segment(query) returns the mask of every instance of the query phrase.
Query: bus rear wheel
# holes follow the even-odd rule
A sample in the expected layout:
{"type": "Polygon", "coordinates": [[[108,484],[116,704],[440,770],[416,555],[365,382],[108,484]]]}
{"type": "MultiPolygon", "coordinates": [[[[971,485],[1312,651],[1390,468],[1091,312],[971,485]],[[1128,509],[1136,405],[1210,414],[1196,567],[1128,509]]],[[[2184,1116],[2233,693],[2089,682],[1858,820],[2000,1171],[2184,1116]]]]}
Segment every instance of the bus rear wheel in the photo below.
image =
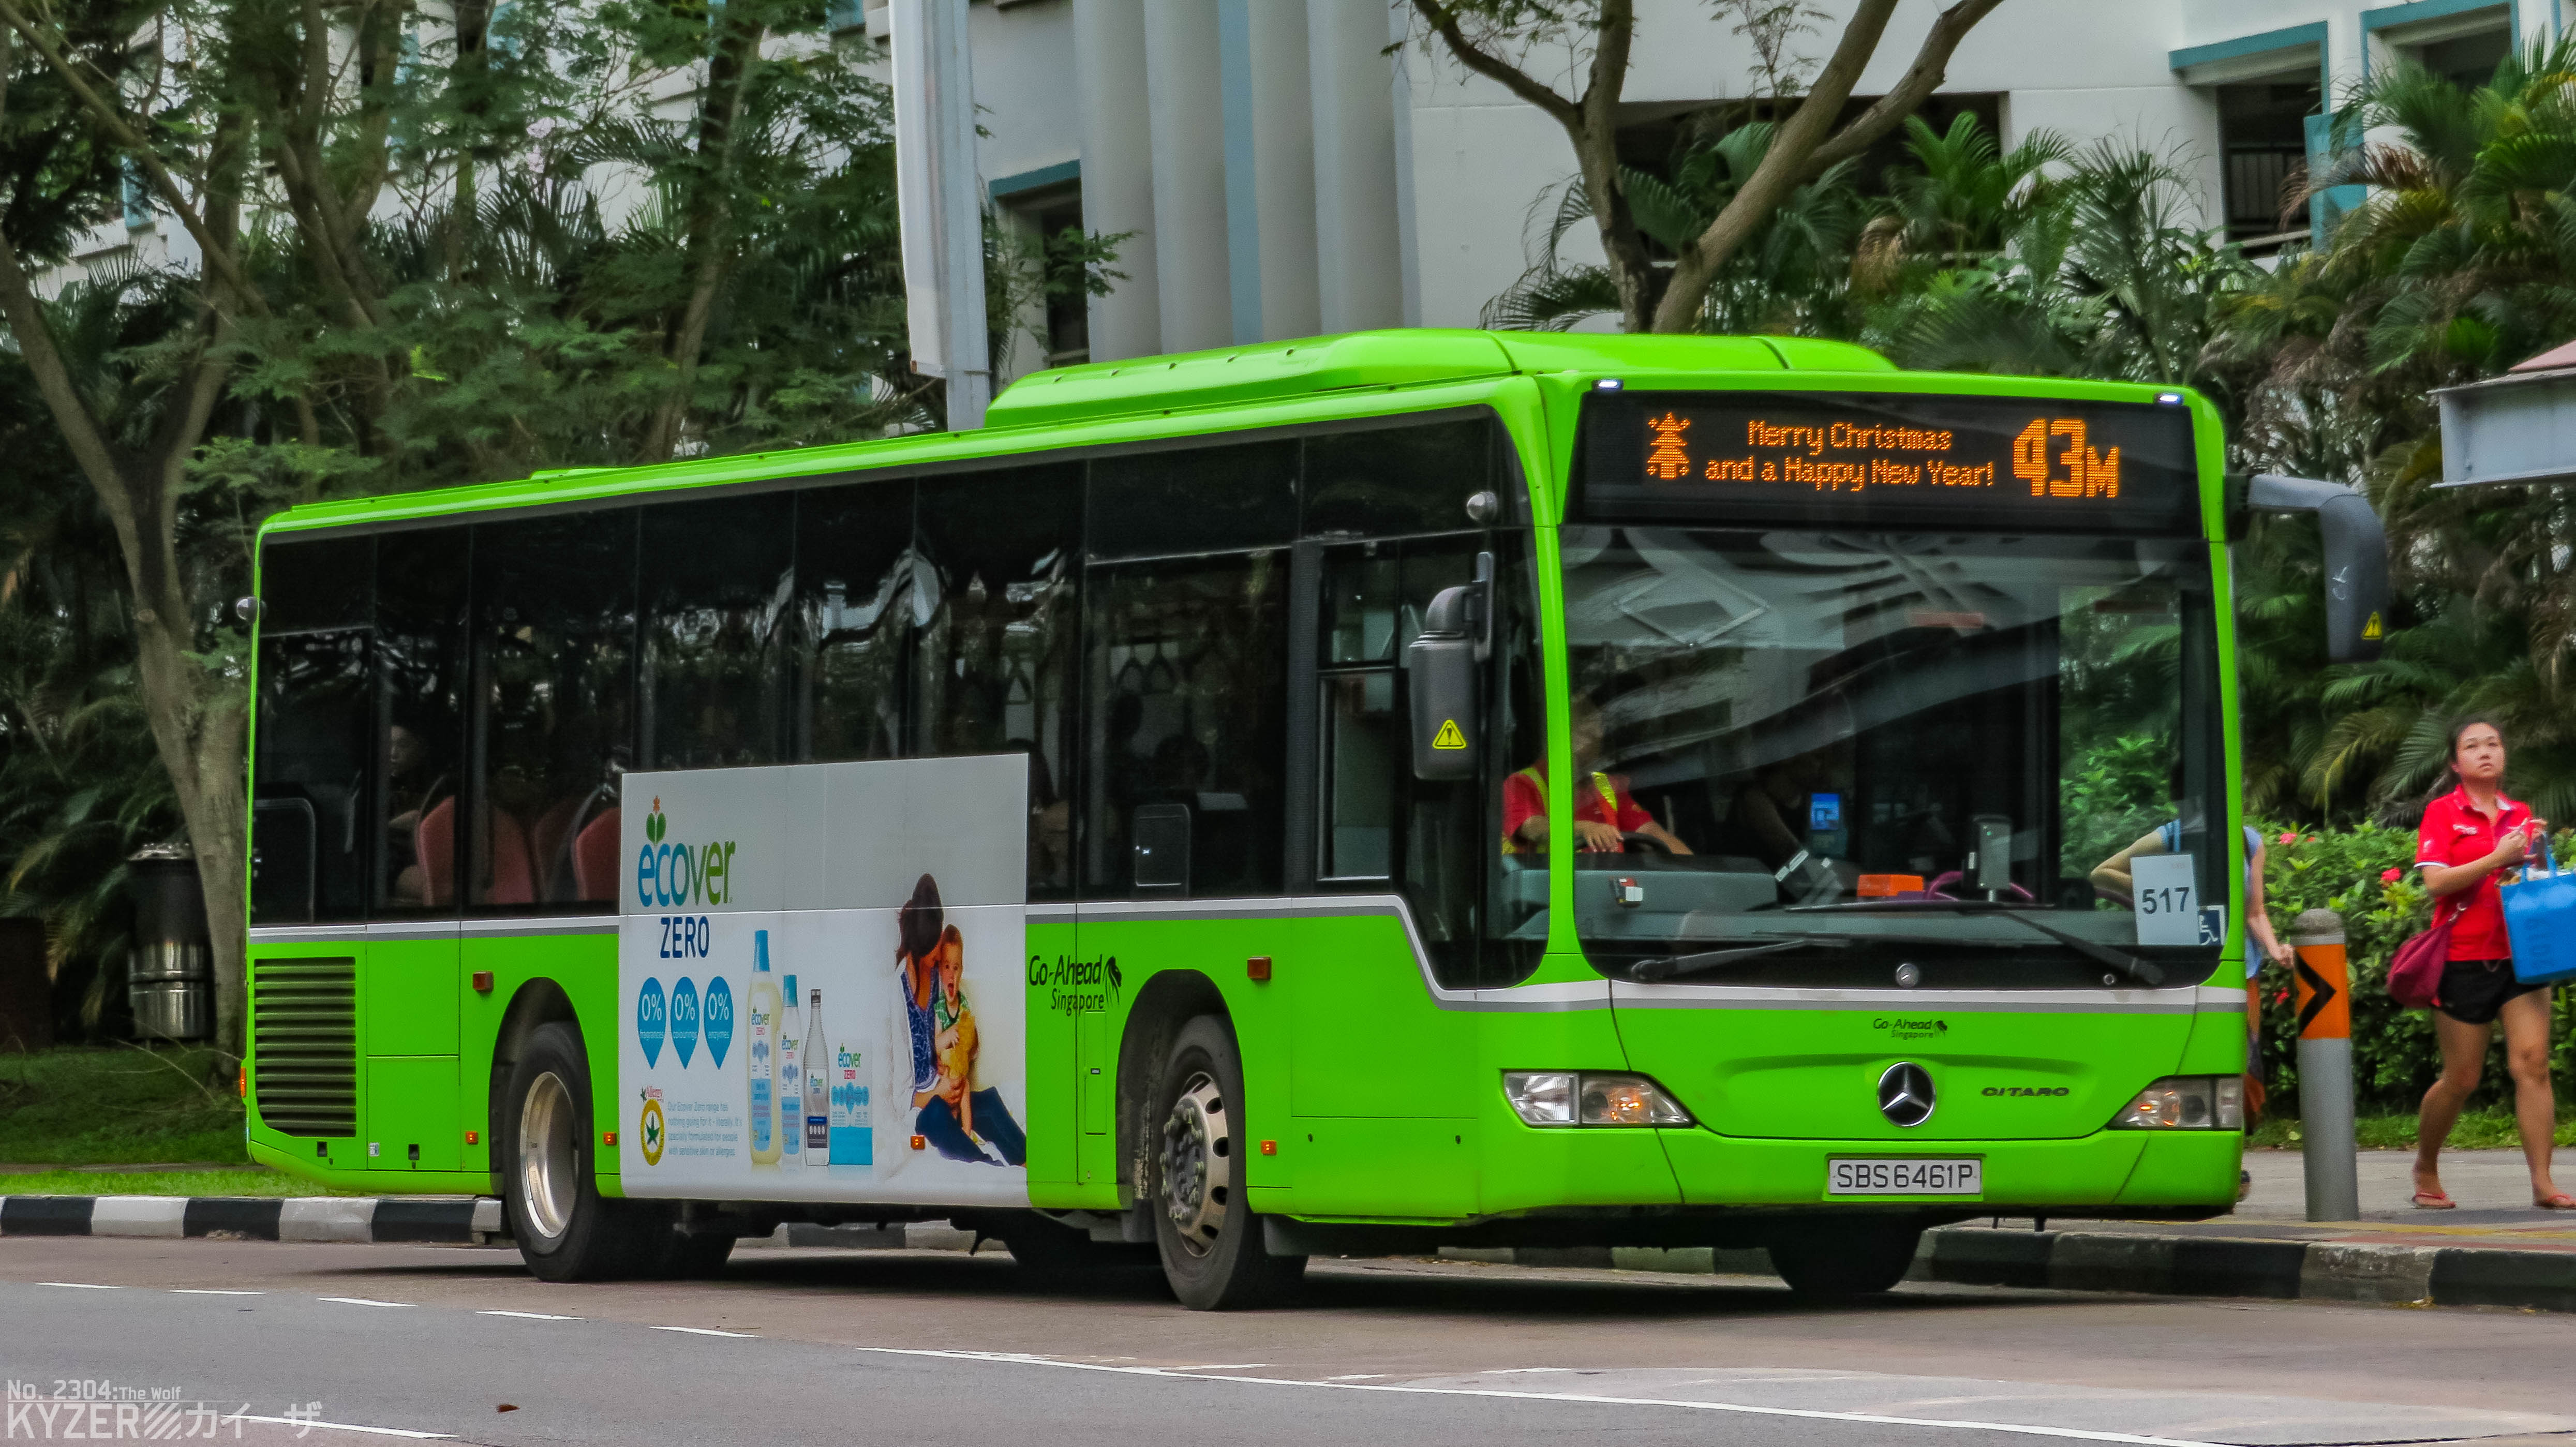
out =
{"type": "Polygon", "coordinates": [[[1773,1241],[1769,1249],[1775,1269],[1794,1293],[1802,1297],[1841,1298],[1886,1293],[1903,1280],[1915,1258],[1922,1234],[1921,1226],[1857,1225],[1817,1230],[1773,1241]]]}
{"type": "Polygon", "coordinates": [[[599,1280],[648,1272],[657,1266],[669,1217],[650,1204],[605,1199],[596,1191],[590,1082],[586,1058],[578,1032],[558,1021],[538,1027],[510,1073],[497,1140],[504,1173],[504,1208],[510,1232],[532,1274],[549,1281],[599,1280]]]}
{"type": "Polygon", "coordinates": [[[1242,1068],[1236,1044],[1225,1021],[1202,1015],[1180,1030],[1157,1081],[1147,1122],[1152,1206],[1159,1252],[1167,1280],[1180,1303],[1194,1310],[1242,1309],[1277,1304],[1294,1294],[1306,1266],[1305,1256],[1274,1256],[1267,1252],[1261,1219],[1250,1209],[1241,1174],[1242,1068]]]}

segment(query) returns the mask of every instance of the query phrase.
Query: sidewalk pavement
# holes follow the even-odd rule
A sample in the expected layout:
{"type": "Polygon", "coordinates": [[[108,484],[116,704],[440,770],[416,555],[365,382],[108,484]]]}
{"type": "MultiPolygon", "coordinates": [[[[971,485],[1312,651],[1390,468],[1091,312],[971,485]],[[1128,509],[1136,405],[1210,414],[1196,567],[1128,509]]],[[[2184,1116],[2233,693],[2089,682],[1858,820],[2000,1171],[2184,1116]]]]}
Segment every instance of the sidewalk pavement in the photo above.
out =
{"type": "Polygon", "coordinates": [[[2441,1305],[2480,1305],[2576,1313],[2576,1214],[2532,1207],[2527,1170],[2519,1150],[2446,1152],[2441,1176],[2458,1210],[2420,1210],[2411,1205],[2411,1151],[2363,1151],[2356,1158],[2363,1220],[2315,1223],[2305,1219],[2303,1157],[2297,1152],[2260,1150],[2246,1155],[2254,1189],[2233,1214],[2201,1223],[2053,1220],[2058,1229],[2037,1233],[2019,1222],[1962,1225],[1928,1233],[1916,1278],[1994,1285],[2441,1305]]]}

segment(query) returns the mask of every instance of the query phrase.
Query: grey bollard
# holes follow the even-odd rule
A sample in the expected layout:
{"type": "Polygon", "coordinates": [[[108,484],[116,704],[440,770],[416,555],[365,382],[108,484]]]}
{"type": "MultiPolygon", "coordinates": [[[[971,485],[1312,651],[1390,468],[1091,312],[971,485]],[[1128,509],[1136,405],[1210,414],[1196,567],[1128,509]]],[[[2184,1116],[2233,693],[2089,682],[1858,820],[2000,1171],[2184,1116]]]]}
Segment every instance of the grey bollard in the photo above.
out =
{"type": "Polygon", "coordinates": [[[2336,912],[2308,910],[2295,920],[2290,942],[2295,950],[2299,1033],[2297,1051],[2302,1109],[2303,1163],[2308,1221],[2350,1221],[2359,1219],[2353,1065],[2350,1032],[2349,978],[2344,922],[2336,912]]]}

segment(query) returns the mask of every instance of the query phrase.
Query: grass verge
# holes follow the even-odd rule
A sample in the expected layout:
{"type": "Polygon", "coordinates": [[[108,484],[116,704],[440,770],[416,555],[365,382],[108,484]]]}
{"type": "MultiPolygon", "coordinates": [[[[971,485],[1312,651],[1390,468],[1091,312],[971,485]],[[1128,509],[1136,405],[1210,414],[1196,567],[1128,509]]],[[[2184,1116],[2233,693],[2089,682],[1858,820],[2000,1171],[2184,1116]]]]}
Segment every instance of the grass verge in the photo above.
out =
{"type": "MultiPolygon", "coordinates": [[[[2490,1110],[2462,1114],[2447,1143],[2448,1149],[2512,1149],[2521,1145],[2513,1117],[2508,1111],[2490,1110]]],[[[2409,1115],[2363,1115],[2356,1120],[2356,1145],[2363,1149],[2413,1149],[2417,1143],[2417,1116],[2409,1115]]],[[[2259,1121],[2248,1142],[2249,1146],[2294,1149],[2302,1148],[2301,1122],[2297,1119],[2267,1118],[2259,1121]]],[[[2556,1145],[2576,1147],[2576,1118],[2562,1108],[2555,1135],[2556,1145]]]]}
{"type": "MultiPolygon", "coordinates": [[[[220,1068],[217,1052],[207,1047],[64,1047],[26,1055],[0,1055],[0,1162],[77,1165],[176,1162],[249,1162],[243,1141],[244,1112],[231,1081],[213,1079],[220,1068]]],[[[0,1189],[16,1190],[15,1184],[0,1179],[0,1189]]]]}
{"type": "Polygon", "coordinates": [[[145,1196],[358,1196],[372,1193],[334,1190],[303,1178],[256,1168],[237,1170],[169,1172],[100,1172],[71,1170],[0,1176],[0,1195],[145,1196]]]}

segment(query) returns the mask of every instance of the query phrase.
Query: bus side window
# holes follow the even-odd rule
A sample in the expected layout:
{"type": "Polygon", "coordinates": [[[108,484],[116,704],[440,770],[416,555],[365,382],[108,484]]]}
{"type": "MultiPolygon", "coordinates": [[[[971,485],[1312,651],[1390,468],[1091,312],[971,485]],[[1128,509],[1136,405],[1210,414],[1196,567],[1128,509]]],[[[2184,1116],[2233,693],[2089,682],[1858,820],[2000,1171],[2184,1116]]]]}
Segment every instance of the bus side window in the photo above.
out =
{"type": "Polygon", "coordinates": [[[1280,549],[1092,566],[1085,581],[1087,742],[1083,789],[1084,885],[1092,897],[1124,897],[1172,879],[1164,859],[1138,860],[1138,816],[1143,809],[1157,839],[1184,837],[1171,805],[1185,810],[1189,856],[1185,891],[1199,897],[1274,893],[1282,889],[1286,691],[1286,605],[1290,550],[1280,549]]]}
{"type": "Polygon", "coordinates": [[[485,524],[476,530],[473,610],[475,787],[470,793],[474,846],[467,902],[477,907],[615,901],[620,780],[634,760],[634,589],[637,513],[622,509],[485,524]]]}
{"type": "Polygon", "coordinates": [[[362,918],[373,831],[367,826],[375,693],[371,671],[372,538],[296,542],[290,537],[265,544],[262,563],[263,604],[258,672],[257,796],[253,802],[252,924],[264,926],[362,918]]]}
{"type": "Polygon", "coordinates": [[[789,599],[795,496],[780,492],[653,505],[644,509],[638,573],[645,611],[640,666],[639,755],[648,769],[682,769],[777,763],[785,756],[780,637],[789,599]]]}
{"type": "Polygon", "coordinates": [[[920,621],[911,676],[912,753],[921,756],[1022,752],[1031,755],[1028,882],[1031,898],[1068,898],[1072,881],[1069,807],[1060,792],[1070,754],[1080,618],[1075,596],[1084,478],[1080,465],[1059,464],[924,480],[918,490],[914,584],[920,621]]]}
{"type": "Polygon", "coordinates": [[[1305,536],[1351,535],[1370,536],[1453,531],[1470,525],[1467,500],[1480,490],[1512,495],[1496,479],[1492,462],[1503,433],[1489,416],[1319,433],[1305,439],[1303,530],[1305,536]]]}
{"type": "Polygon", "coordinates": [[[926,597],[936,597],[936,578],[913,545],[915,484],[909,479],[821,487],[799,495],[797,507],[797,759],[829,763],[902,757],[907,737],[906,683],[918,614],[926,597]]]}
{"type": "Polygon", "coordinates": [[[470,531],[457,526],[387,535],[378,541],[375,599],[377,669],[382,699],[375,764],[377,809],[375,914],[451,913],[455,910],[462,827],[457,815],[466,753],[464,732],[466,591],[471,555],[470,531]]]}

